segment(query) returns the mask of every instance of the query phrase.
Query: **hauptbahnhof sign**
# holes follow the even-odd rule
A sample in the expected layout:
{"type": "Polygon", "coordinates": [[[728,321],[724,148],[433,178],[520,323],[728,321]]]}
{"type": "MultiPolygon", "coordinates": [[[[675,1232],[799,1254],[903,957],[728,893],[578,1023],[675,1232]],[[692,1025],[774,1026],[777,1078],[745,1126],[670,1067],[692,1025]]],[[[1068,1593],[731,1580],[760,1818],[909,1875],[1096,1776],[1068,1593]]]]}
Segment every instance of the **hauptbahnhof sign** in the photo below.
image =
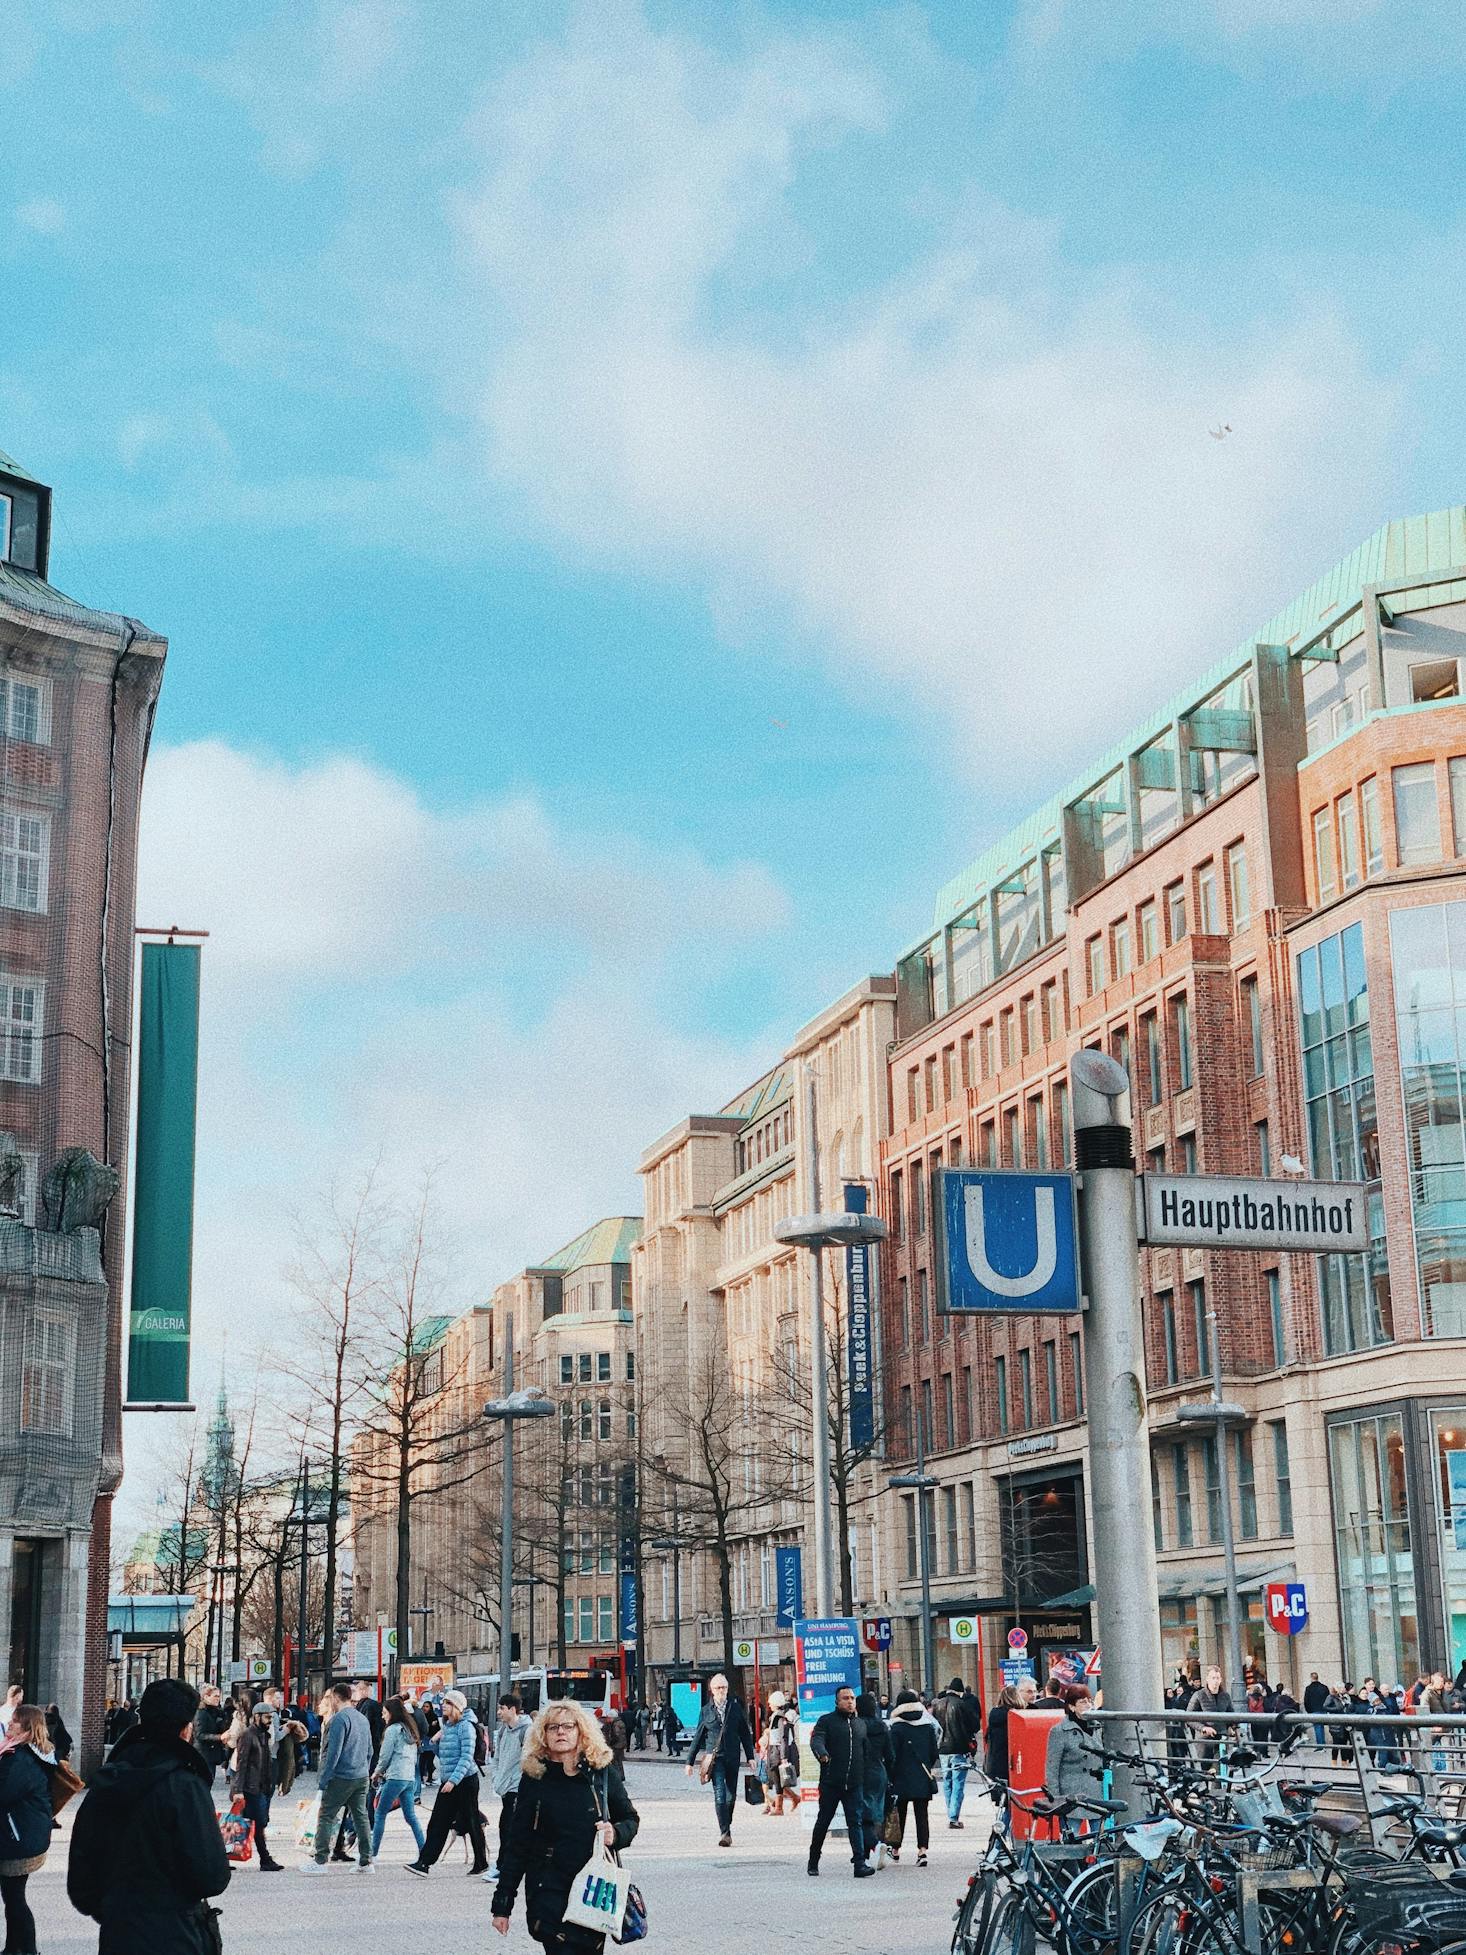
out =
{"type": "Polygon", "coordinates": [[[1224,1248],[1347,1253],[1366,1250],[1370,1246],[1364,1185],[1252,1178],[1147,1174],[1139,1178],[1137,1202],[1140,1240],[1151,1246],[1179,1245],[1224,1248]]]}

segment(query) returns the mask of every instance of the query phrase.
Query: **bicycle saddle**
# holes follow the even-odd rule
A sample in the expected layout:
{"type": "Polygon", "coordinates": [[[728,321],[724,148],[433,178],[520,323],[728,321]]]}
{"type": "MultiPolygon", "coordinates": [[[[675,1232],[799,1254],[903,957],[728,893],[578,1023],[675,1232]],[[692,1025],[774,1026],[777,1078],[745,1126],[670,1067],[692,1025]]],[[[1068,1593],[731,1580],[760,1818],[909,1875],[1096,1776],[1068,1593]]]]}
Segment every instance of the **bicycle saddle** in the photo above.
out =
{"type": "Polygon", "coordinates": [[[1359,1815],[1351,1813],[1324,1813],[1312,1815],[1310,1823],[1317,1829],[1337,1839],[1348,1838],[1361,1829],[1363,1821],[1359,1815]]]}
{"type": "Polygon", "coordinates": [[[1427,1823],[1416,1828],[1416,1837],[1426,1844],[1446,1847],[1454,1849],[1466,1842],[1466,1824],[1450,1825],[1438,1823],[1427,1823]]]}

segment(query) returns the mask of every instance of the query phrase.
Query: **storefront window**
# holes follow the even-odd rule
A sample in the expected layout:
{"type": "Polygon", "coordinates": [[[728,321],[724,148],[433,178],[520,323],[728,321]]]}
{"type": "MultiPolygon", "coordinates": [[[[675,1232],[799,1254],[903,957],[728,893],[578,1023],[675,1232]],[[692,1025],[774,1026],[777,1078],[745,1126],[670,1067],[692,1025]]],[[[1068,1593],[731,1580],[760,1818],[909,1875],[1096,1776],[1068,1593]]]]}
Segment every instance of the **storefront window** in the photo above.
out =
{"type": "Polygon", "coordinates": [[[1455,1337],[1466,1334],[1466,1125],[1463,1121],[1463,1064],[1466,1060],[1466,902],[1392,911],[1390,925],[1402,1087],[1424,1334],[1455,1337]]]}
{"type": "Polygon", "coordinates": [[[1420,1661],[1416,1596],[1401,1417],[1392,1413],[1339,1422],[1330,1427],[1330,1463],[1346,1672],[1356,1682],[1372,1672],[1382,1683],[1414,1680],[1420,1661]]]}
{"type": "Polygon", "coordinates": [[[1445,1613],[1452,1671],[1458,1670],[1466,1655],[1466,1404],[1432,1412],[1432,1430],[1437,1468],[1435,1481],[1445,1613]]]}
{"type": "Polygon", "coordinates": [[[1325,1349],[1330,1355],[1369,1348],[1393,1337],[1386,1254],[1368,996],[1361,925],[1355,925],[1298,954],[1298,975],[1308,1129],[1313,1170],[1321,1178],[1366,1182],[1372,1248],[1364,1255],[1318,1258],[1325,1349]]]}
{"type": "Polygon", "coordinates": [[[1179,1599],[1166,1599],[1161,1602],[1161,1629],[1164,1673],[1168,1681],[1176,1669],[1184,1669],[1195,1675],[1199,1666],[1199,1645],[1195,1596],[1179,1599]]]}

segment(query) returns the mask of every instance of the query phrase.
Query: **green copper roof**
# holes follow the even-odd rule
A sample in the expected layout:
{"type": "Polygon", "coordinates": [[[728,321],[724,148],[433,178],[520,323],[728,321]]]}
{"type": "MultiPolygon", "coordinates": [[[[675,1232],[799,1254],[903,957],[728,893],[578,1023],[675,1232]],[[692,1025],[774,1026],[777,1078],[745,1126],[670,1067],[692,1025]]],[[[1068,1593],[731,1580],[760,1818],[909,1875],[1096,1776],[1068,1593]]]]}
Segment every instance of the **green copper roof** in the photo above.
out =
{"type": "MultiPolygon", "coordinates": [[[[1058,833],[1062,811],[1135,750],[1226,682],[1250,657],[1256,643],[1289,644],[1313,638],[1333,613],[1342,614],[1358,602],[1363,587],[1423,583],[1433,574],[1466,568],[1466,505],[1389,522],[1108,751],[1088,766],[1083,774],[1014,827],[937,893],[933,924],[939,930],[1058,833]]],[[[1466,580],[1441,585],[1429,594],[1432,605],[1466,599],[1466,580]]]]}
{"type": "Polygon", "coordinates": [[[620,1216],[603,1219],[556,1253],[545,1259],[539,1267],[569,1272],[587,1266],[629,1262],[632,1249],[642,1235],[642,1217],[620,1216]]]}
{"type": "Polygon", "coordinates": [[[0,472],[38,487],[47,487],[12,457],[0,450],[0,472]]]}
{"type": "Polygon", "coordinates": [[[424,1356],[440,1344],[457,1318],[452,1315],[434,1315],[424,1319],[415,1327],[412,1342],[413,1353],[417,1356],[424,1356]]]}
{"type": "Polygon", "coordinates": [[[750,1122],[787,1098],[792,1085],[790,1068],[779,1065],[722,1109],[722,1115],[750,1122]]]}

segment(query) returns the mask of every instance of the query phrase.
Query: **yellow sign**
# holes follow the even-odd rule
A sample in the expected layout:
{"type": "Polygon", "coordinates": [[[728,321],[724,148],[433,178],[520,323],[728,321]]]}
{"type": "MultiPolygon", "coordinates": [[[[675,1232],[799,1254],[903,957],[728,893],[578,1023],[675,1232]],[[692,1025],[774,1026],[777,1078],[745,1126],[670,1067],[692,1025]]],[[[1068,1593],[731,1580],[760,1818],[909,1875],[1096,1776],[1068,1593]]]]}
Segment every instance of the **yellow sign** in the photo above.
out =
{"type": "Polygon", "coordinates": [[[452,1661],[408,1661],[398,1665],[398,1691],[411,1691],[417,1695],[439,1695],[444,1691],[453,1687],[455,1673],[452,1661]]]}
{"type": "Polygon", "coordinates": [[[735,1642],[733,1647],[735,1664],[743,1665],[753,1663],[755,1658],[755,1644],[751,1641],[746,1640],[735,1642]]]}

